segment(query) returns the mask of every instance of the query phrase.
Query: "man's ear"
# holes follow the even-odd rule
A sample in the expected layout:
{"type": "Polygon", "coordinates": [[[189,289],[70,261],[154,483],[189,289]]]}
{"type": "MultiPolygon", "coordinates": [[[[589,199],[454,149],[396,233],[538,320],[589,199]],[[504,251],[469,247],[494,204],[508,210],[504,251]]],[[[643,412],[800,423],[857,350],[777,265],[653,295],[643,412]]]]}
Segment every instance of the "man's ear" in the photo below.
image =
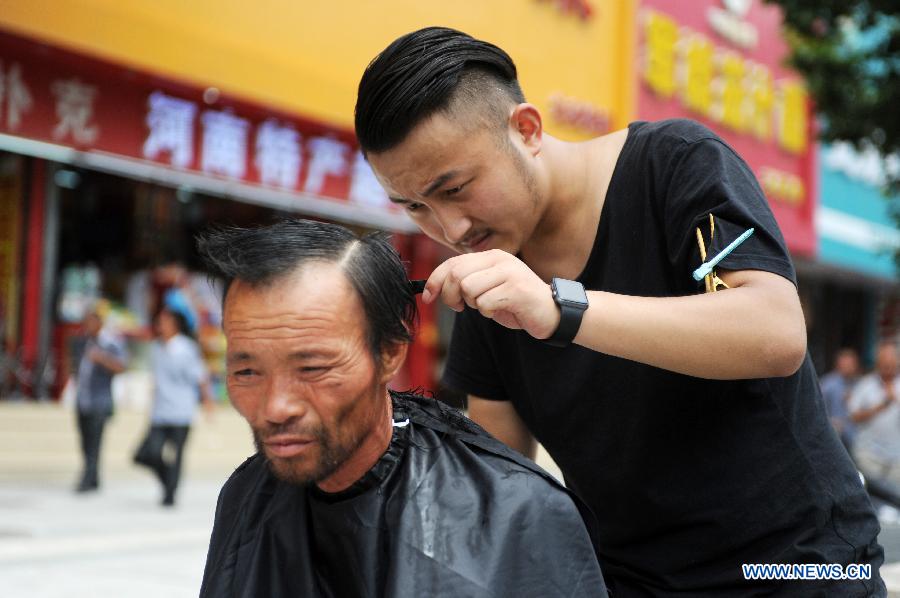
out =
{"type": "Polygon", "coordinates": [[[539,111],[534,105],[527,103],[522,103],[515,106],[510,114],[509,122],[510,129],[512,133],[523,145],[526,150],[534,157],[539,154],[542,146],[542,117],[539,111]]]}
{"type": "Polygon", "coordinates": [[[386,383],[394,377],[404,363],[408,352],[409,343],[401,342],[395,343],[387,343],[382,347],[381,354],[380,383],[386,383]]]}

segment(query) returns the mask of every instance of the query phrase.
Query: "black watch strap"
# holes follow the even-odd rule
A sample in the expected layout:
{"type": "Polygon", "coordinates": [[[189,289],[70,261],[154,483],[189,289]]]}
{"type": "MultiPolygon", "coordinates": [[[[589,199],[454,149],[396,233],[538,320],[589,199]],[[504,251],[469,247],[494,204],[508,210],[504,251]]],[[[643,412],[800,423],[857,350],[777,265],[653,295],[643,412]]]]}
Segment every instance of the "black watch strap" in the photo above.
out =
{"type": "Polygon", "coordinates": [[[577,334],[580,327],[584,312],[584,308],[578,308],[567,305],[557,304],[560,309],[561,316],[559,325],[553,335],[544,341],[552,346],[559,347],[565,347],[570,344],[577,334]]]}

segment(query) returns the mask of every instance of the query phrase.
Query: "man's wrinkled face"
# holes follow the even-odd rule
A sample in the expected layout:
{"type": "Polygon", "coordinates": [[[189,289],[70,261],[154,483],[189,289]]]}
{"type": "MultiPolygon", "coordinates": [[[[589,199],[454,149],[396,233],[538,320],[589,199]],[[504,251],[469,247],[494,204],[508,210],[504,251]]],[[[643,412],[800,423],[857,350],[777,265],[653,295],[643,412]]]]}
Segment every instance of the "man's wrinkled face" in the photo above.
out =
{"type": "Polygon", "coordinates": [[[393,202],[402,206],[425,234],[436,241],[460,253],[498,249],[516,254],[532,233],[540,217],[540,197],[532,174],[520,149],[501,137],[511,133],[488,126],[461,126],[459,116],[449,116],[439,113],[423,121],[397,146],[389,150],[367,155],[373,171],[393,202]]]}
{"type": "Polygon", "coordinates": [[[258,448],[268,459],[273,473],[281,479],[298,485],[323,481],[353,457],[379,417],[384,416],[385,395],[379,391],[380,377],[366,341],[366,322],[362,302],[337,264],[313,262],[303,266],[300,272],[270,286],[255,288],[236,280],[229,289],[225,304],[223,325],[227,340],[227,387],[233,404],[250,425],[258,448]]]}

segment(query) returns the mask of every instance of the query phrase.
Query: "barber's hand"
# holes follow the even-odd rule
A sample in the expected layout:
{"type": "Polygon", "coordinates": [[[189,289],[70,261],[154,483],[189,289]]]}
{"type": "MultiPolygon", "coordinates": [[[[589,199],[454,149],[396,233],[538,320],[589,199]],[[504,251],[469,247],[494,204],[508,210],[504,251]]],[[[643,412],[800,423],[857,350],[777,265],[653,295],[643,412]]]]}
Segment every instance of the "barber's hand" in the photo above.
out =
{"type": "Polygon", "coordinates": [[[449,259],[437,267],[427,281],[423,295],[423,302],[430,303],[438,297],[453,310],[462,311],[465,305],[476,309],[484,316],[490,318],[505,327],[513,329],[522,329],[535,338],[544,339],[552,335],[559,325],[560,312],[552,297],[551,288],[515,256],[501,250],[494,250],[457,256],[449,259]]]}

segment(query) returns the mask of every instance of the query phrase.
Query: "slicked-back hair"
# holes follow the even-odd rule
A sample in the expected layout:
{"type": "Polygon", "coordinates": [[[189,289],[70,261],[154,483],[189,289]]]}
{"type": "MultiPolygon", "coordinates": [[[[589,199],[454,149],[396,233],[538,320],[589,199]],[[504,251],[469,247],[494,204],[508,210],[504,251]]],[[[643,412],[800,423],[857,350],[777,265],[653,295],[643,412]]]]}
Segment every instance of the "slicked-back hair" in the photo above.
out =
{"type": "Polygon", "coordinates": [[[369,64],[360,81],[355,112],[355,131],[364,153],[386,151],[401,143],[415,126],[438,111],[449,111],[453,102],[463,104],[464,108],[481,109],[487,119],[495,122],[498,128],[505,124],[505,104],[525,102],[518,80],[515,64],[506,52],[494,45],[453,29],[441,27],[428,27],[405,35],[394,41],[369,64]]]}
{"type": "Polygon", "coordinates": [[[199,235],[197,241],[198,250],[209,268],[224,279],[225,296],[235,279],[254,288],[265,288],[298,273],[309,262],[337,263],[361,299],[367,322],[366,339],[375,362],[380,365],[381,350],[390,344],[410,342],[417,315],[415,297],[400,257],[385,233],[371,233],[361,237],[341,225],[299,219],[285,219],[271,225],[252,228],[228,227],[213,228],[199,235]]]}

